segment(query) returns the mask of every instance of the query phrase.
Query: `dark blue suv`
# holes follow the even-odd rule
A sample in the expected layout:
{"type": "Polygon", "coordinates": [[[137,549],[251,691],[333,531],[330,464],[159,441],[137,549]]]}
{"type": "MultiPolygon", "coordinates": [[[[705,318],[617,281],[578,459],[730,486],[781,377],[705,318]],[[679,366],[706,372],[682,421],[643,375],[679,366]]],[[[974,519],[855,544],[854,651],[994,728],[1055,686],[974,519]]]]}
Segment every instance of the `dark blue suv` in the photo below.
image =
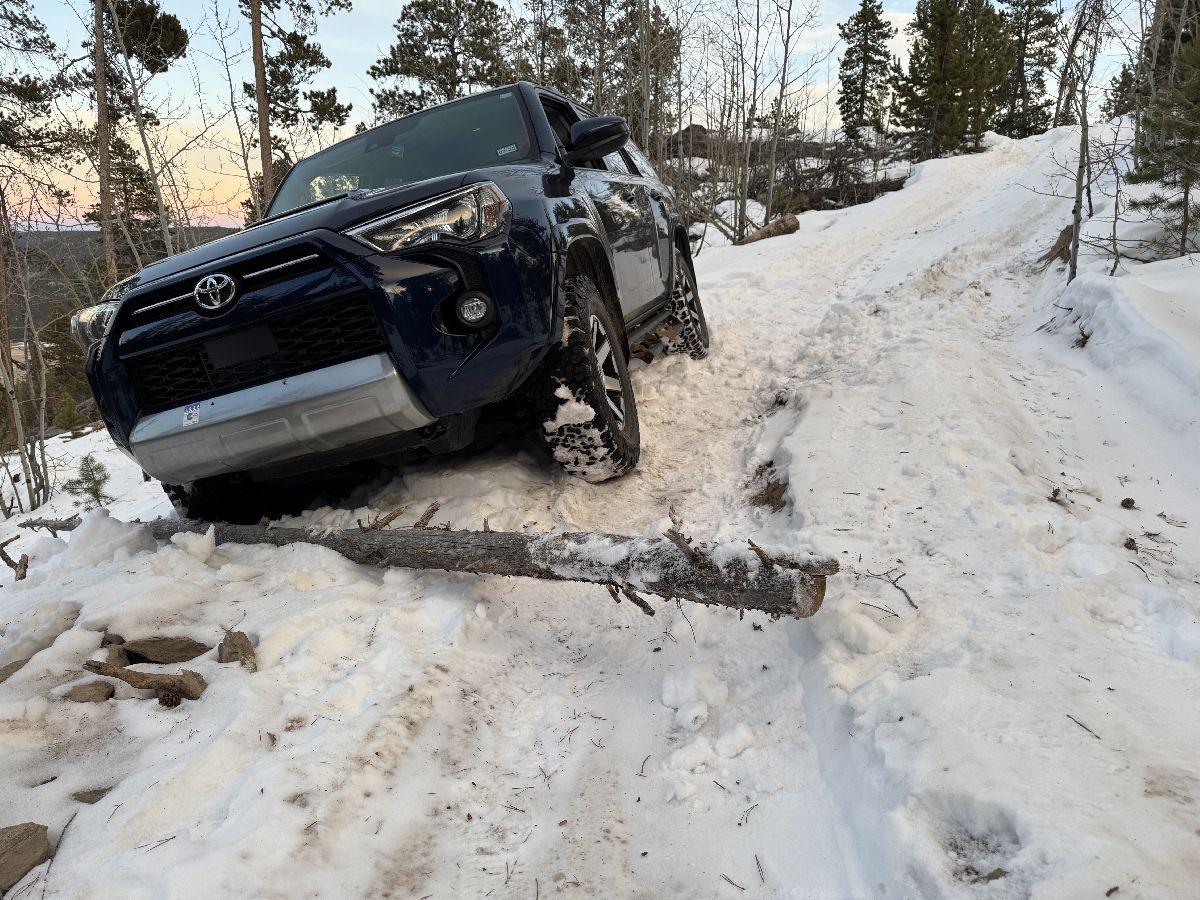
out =
{"type": "Polygon", "coordinates": [[[239,232],[152,264],[110,290],[102,303],[76,314],[73,329],[87,353],[87,374],[109,432],[188,516],[246,521],[285,505],[290,485],[364,461],[393,462],[465,448],[487,423],[518,423],[534,429],[566,471],[598,483],[635,467],[640,447],[638,416],[626,366],[631,353],[685,352],[698,359],[707,353],[708,332],[695,284],[686,232],[674,195],[631,142],[624,119],[599,116],[554,91],[524,82],[427,109],[357,135],[297,163],[279,187],[264,218],[239,232]]]}

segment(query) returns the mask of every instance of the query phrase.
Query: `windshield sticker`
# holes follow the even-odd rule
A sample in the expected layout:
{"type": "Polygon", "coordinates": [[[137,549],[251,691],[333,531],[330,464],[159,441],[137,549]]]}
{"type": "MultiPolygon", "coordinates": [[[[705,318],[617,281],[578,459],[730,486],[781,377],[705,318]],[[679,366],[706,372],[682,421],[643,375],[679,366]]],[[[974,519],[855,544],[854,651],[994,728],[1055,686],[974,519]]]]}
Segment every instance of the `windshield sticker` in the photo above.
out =
{"type": "Polygon", "coordinates": [[[510,144],[496,150],[496,155],[500,157],[518,152],[518,146],[515,142],[510,144]]]}
{"type": "Polygon", "coordinates": [[[198,424],[200,420],[200,404],[197,403],[184,407],[182,425],[186,427],[198,424]]]}

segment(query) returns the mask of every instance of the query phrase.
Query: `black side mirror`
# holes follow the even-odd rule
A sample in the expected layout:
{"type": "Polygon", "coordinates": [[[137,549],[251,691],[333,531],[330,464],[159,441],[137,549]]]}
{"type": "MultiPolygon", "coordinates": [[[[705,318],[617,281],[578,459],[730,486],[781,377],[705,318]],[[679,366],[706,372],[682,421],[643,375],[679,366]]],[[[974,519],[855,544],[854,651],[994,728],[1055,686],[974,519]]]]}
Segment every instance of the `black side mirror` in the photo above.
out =
{"type": "Polygon", "coordinates": [[[610,116],[588,118],[572,124],[570,131],[570,144],[564,155],[564,162],[572,166],[596,160],[619,150],[629,141],[630,133],[628,124],[622,117],[610,116]]]}

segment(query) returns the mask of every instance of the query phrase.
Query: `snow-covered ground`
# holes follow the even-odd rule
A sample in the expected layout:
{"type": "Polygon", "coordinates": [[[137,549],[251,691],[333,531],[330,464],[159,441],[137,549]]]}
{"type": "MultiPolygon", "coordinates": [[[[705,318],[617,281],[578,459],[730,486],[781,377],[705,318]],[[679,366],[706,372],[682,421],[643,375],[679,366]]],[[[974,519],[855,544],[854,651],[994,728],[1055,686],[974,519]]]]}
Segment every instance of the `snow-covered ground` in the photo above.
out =
{"type": "MultiPolygon", "coordinates": [[[[0,826],[30,820],[47,824],[58,852],[12,892],[45,897],[762,897],[825,898],[1194,897],[1200,880],[1200,624],[1200,469],[1195,465],[1199,302],[1192,259],[1135,268],[1109,279],[1096,259],[1068,292],[1060,269],[1033,265],[1068,221],[1070,201],[1046,195],[1077,137],[1065,130],[1018,143],[996,138],[986,154],[921,165],[904,190],[844,211],[805,214],[797,235],[702,253],[697,273],[716,341],[709,360],[665,359],[634,370],[645,447],[639,470],[614,484],[590,485],[559,475],[542,453],[522,444],[433,462],[364,488],[348,505],[304,514],[311,527],[341,527],[405,504],[402,527],[438,499],[436,522],[462,528],[591,529],[652,536],[669,527],[672,506],[696,539],[745,540],[780,549],[816,546],[843,562],[820,613],[802,622],[661,604],[652,619],[598,587],[361,568],[322,548],[215,547],[198,538],[156,549],[140,529],[95,514],[67,543],[27,535],[12,548],[34,558],[28,580],[0,588],[0,663],[34,657],[0,686],[0,826]],[[188,664],[210,682],[202,699],[167,710],[124,686],[104,705],[60,701],[107,631],[129,638],[178,634],[216,645],[226,627],[244,630],[257,642],[258,673],[216,663],[215,650],[188,664]],[[771,482],[785,486],[781,510],[751,502],[771,482]],[[72,801],[75,791],[112,787],[94,806],[72,801]]],[[[66,457],[96,449],[113,472],[114,518],[167,513],[157,489],[95,435],[55,446],[66,457]]]]}

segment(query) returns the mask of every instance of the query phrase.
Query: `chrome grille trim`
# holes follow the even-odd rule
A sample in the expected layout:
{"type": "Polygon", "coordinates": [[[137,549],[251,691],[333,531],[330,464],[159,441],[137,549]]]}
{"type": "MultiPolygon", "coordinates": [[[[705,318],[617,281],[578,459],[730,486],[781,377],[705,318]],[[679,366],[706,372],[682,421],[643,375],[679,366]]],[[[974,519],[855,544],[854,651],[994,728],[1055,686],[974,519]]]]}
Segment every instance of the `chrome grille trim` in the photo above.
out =
{"type": "Polygon", "coordinates": [[[193,294],[191,292],[164,300],[136,310],[132,314],[136,316],[144,314],[153,310],[157,309],[192,298],[193,294]]]}
{"type": "Polygon", "coordinates": [[[246,279],[252,279],[284,269],[320,258],[320,254],[313,253],[282,263],[263,269],[248,273],[242,277],[246,279]]]}

